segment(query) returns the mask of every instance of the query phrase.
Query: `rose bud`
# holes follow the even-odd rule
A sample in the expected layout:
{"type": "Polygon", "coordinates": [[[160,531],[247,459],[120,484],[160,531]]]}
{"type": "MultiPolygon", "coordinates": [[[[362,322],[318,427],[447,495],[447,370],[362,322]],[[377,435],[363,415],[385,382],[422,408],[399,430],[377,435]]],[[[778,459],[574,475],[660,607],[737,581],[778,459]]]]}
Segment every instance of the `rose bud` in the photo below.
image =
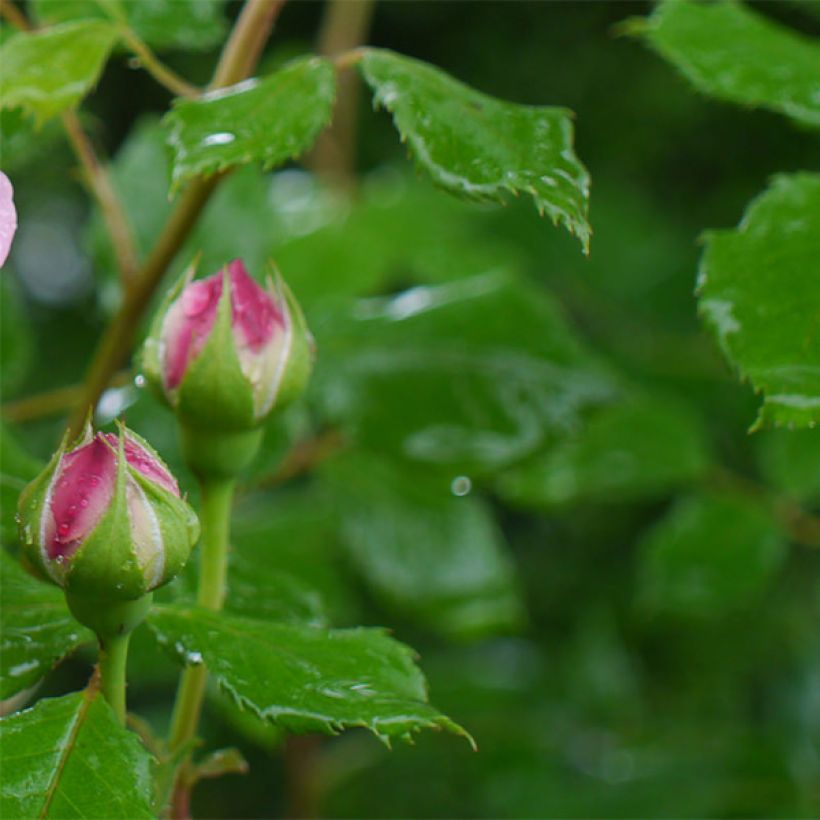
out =
{"type": "Polygon", "coordinates": [[[303,393],[312,365],[312,340],[299,307],[280,277],[268,278],[266,288],[261,287],[248,273],[240,260],[234,260],[218,272],[204,279],[194,280],[192,268],[165,300],[143,349],[142,365],[146,378],[174,410],[183,426],[212,431],[245,431],[257,428],[274,409],[281,407],[303,393]]]}
{"type": "Polygon", "coordinates": [[[69,448],[65,440],[44,471],[25,488],[20,496],[18,520],[25,559],[38,574],[64,588],[69,596],[105,601],[133,600],[170,581],[183,568],[200,531],[196,514],[180,496],[178,484],[159,456],[141,437],[121,426],[118,435],[102,432],[93,435],[89,425],[80,440],[69,448]]]}

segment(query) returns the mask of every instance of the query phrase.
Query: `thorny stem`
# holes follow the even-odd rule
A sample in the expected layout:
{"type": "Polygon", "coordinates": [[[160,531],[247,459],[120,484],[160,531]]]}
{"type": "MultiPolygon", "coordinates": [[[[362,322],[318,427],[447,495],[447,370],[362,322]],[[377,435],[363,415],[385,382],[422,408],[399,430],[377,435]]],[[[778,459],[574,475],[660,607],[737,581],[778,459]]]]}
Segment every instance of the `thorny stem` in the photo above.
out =
{"type": "MultiPolygon", "coordinates": [[[[100,162],[87,135],[83,129],[75,112],[67,111],[61,117],[63,126],[69,141],[83,169],[86,186],[98,203],[110,235],[121,278],[125,287],[130,286],[136,273],[138,265],[138,257],[127,218],[113,187],[106,169],[100,162]]],[[[34,28],[24,14],[8,0],[0,0],[0,15],[21,31],[32,31],[34,28]]]]}
{"type": "MultiPolygon", "coordinates": [[[[87,373],[81,398],[71,419],[70,429],[76,432],[81,428],[89,408],[94,407],[115,372],[127,360],[140,319],[171,262],[187,237],[216,187],[226,174],[221,172],[206,179],[196,178],[187,186],[143,266],[137,273],[134,285],[125,295],[122,305],[100,340],[87,373]]],[[[283,0],[247,0],[222,53],[209,88],[213,89],[233,84],[250,74],[258,61],[283,0]]]]}

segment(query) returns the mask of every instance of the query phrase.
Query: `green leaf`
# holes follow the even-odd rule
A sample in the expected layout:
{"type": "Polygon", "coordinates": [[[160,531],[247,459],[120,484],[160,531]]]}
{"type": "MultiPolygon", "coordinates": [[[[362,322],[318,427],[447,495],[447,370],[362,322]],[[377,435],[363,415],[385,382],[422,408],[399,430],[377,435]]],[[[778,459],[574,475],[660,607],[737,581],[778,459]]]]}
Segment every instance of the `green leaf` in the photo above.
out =
{"type": "Polygon", "coordinates": [[[465,731],[428,704],[424,678],[413,662],[413,652],[378,629],[328,630],[266,622],[195,609],[157,606],[147,620],[160,642],[183,663],[205,662],[211,675],[240,705],[294,733],[320,732],[333,734],[345,728],[365,727],[385,741],[396,737],[409,740],[414,732],[427,728],[442,729],[467,736],[465,731]]]}
{"type": "Polygon", "coordinates": [[[0,814],[5,818],[149,818],[155,816],[151,808],[153,759],[140,743],[137,736],[120,726],[109,706],[97,691],[91,689],[58,698],[41,700],[32,708],[0,720],[0,765],[3,771],[3,789],[0,798],[0,814]]]}
{"type": "Polygon", "coordinates": [[[13,396],[25,378],[33,359],[34,343],[34,335],[26,306],[22,298],[19,286],[9,270],[5,269],[0,276],[0,388],[5,401],[13,396]]]}
{"type": "Polygon", "coordinates": [[[649,609],[692,617],[706,617],[720,615],[749,605],[758,598],[785,557],[784,539],[770,511],[755,498],[725,494],[688,497],[680,501],[645,538],[640,549],[642,556],[640,596],[649,609]]]}
{"type": "Polygon", "coordinates": [[[96,83],[118,35],[115,28],[107,23],[95,21],[84,21],[59,25],[41,32],[19,33],[0,47],[0,108],[22,107],[41,121],[76,106],[96,83]]]}
{"type": "Polygon", "coordinates": [[[379,459],[358,455],[333,460],[325,473],[334,491],[341,521],[341,536],[353,562],[379,595],[400,612],[445,635],[455,637],[475,637],[512,629],[523,622],[523,608],[507,546],[488,508],[481,499],[469,497],[470,481],[463,477],[452,482],[437,480],[421,471],[401,471],[379,459]]]}
{"type": "Polygon", "coordinates": [[[700,314],[717,336],[728,358],[764,397],[757,425],[768,423],[813,427],[820,419],[820,335],[817,331],[817,318],[820,313],[820,279],[817,274],[820,251],[820,174],[800,173],[776,177],[769,188],[751,203],[737,229],[708,232],[699,278],[700,314]]]}
{"type": "Polygon", "coordinates": [[[172,184],[174,188],[196,175],[207,176],[236,165],[259,161],[268,169],[295,158],[307,150],[330,119],[335,97],[335,71],[327,59],[311,57],[296,60],[261,80],[249,80],[226,89],[212,92],[196,100],[178,100],[164,121],[173,155],[172,184]]]}
{"type": "Polygon", "coordinates": [[[46,465],[30,455],[21,445],[8,425],[0,419],[0,540],[3,544],[10,545],[16,543],[18,539],[16,517],[17,501],[21,491],[46,465]]]}
{"type": "Polygon", "coordinates": [[[560,223],[579,238],[587,252],[591,230],[587,220],[589,178],[586,170],[573,151],[572,113],[563,108],[525,106],[498,100],[470,88],[438,69],[419,61],[385,50],[365,49],[359,65],[365,79],[374,91],[374,102],[390,111],[403,141],[407,143],[416,163],[430,175],[434,183],[453,194],[472,199],[502,201],[510,194],[531,194],[539,213],[546,212],[555,224],[560,223]]]}
{"type": "Polygon", "coordinates": [[[533,460],[504,474],[499,481],[499,490],[504,498],[516,505],[546,507],[592,502],[618,503],[663,497],[676,487],[696,480],[708,466],[708,456],[703,429],[687,406],[655,398],[643,398],[604,408],[576,436],[533,460]]]}
{"type": "Polygon", "coordinates": [[[56,587],[37,580],[28,575],[14,559],[4,549],[0,553],[0,620],[0,701],[32,686],[80,645],[94,640],[91,632],[77,623],[67,609],[62,591],[56,587]]]}
{"type": "Polygon", "coordinates": [[[755,437],[757,446],[758,460],[763,477],[776,489],[787,494],[800,503],[815,504],[820,501],[820,437],[815,430],[770,430],[762,432],[755,437]]]}
{"type": "Polygon", "coordinates": [[[802,124],[820,127],[820,45],[813,39],[786,28],[749,9],[745,4],[738,2],[699,3],[682,0],[667,0],[660,4],[649,18],[627,24],[627,29],[643,35],[655,50],[677,67],[698,90],[718,98],[746,106],[766,108],[789,116],[802,124]]]}
{"type": "Polygon", "coordinates": [[[492,472],[537,451],[551,436],[564,435],[577,425],[582,411],[612,398],[612,379],[581,345],[546,291],[495,271],[434,287],[420,286],[389,297],[361,300],[347,317],[338,312],[335,325],[313,327],[321,352],[311,388],[327,419],[342,426],[350,438],[370,450],[451,470],[450,477],[492,472]]]}
{"type": "Polygon", "coordinates": [[[141,39],[153,48],[160,51],[167,49],[205,50],[217,45],[222,41],[226,30],[226,21],[223,10],[226,0],[33,0],[33,7],[37,20],[45,25],[80,19],[124,20],[138,35],[141,39]]]}

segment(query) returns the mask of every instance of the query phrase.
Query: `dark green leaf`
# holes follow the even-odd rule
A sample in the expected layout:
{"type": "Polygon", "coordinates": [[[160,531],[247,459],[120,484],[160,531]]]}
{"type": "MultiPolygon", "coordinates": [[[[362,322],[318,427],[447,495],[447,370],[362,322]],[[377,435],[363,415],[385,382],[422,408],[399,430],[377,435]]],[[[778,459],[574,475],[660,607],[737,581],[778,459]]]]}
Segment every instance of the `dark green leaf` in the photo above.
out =
{"type": "Polygon", "coordinates": [[[820,335],[817,331],[817,318],[820,313],[820,278],[817,273],[820,256],[820,174],[801,173],[776,177],[769,189],[751,203],[737,229],[710,232],[701,265],[699,284],[701,314],[718,338],[727,356],[764,396],[758,424],[768,423],[813,427],[820,419],[820,335]]]}
{"type": "Polygon", "coordinates": [[[535,460],[504,474],[498,486],[505,499],[519,505],[545,507],[583,502],[621,502],[662,497],[675,487],[696,480],[709,464],[703,429],[687,407],[657,399],[642,399],[602,409],[578,435],[535,460]]]}
{"type": "Polygon", "coordinates": [[[216,681],[242,706],[295,733],[323,732],[332,734],[346,728],[365,727],[386,741],[397,737],[409,740],[414,732],[427,728],[445,729],[461,735],[465,731],[428,704],[424,678],[413,662],[413,651],[376,629],[327,630],[293,625],[275,624],[192,608],[166,607],[156,607],[147,621],[162,644],[184,664],[205,662],[216,681]]]}
{"type": "Polygon", "coordinates": [[[67,609],[62,591],[56,587],[37,580],[28,575],[6,551],[0,552],[0,593],[2,604],[0,611],[0,701],[33,685],[81,644],[93,640],[92,634],[74,620],[67,609]]]}
{"type": "Polygon", "coordinates": [[[321,130],[330,120],[335,94],[335,75],[333,65],[323,58],[311,57],[293,61],[275,73],[260,80],[250,80],[223,90],[212,92],[197,100],[179,100],[164,121],[168,131],[168,142],[173,152],[172,182],[174,187],[196,175],[209,175],[233,166],[260,160],[266,170],[297,157],[311,146],[321,130]]]}
{"type": "Polygon", "coordinates": [[[725,100],[747,106],[768,108],[787,115],[804,124],[820,127],[820,47],[815,40],[788,29],[751,10],[741,2],[702,3],[685,0],[665,0],[648,19],[630,24],[627,28],[644,35],[655,50],[676,66],[693,85],[703,92],[725,100]]]}
{"type": "Polygon", "coordinates": [[[41,700],[32,708],[0,720],[0,765],[3,771],[3,787],[0,799],[0,815],[9,820],[13,818],[149,818],[155,816],[151,808],[152,784],[152,759],[134,734],[121,727],[109,706],[97,691],[88,690],[58,698],[41,700]]]}
{"type": "Polygon", "coordinates": [[[518,627],[523,619],[523,609],[504,539],[483,501],[469,496],[471,482],[465,477],[443,482],[418,471],[402,472],[378,459],[354,455],[330,463],[326,474],[332,484],[339,509],[342,538],[354,563],[381,597],[403,613],[444,634],[459,637],[473,637],[518,627]]]}
{"type": "Polygon", "coordinates": [[[374,101],[392,113],[397,128],[419,166],[429,173],[435,183],[451,193],[471,199],[503,201],[510,194],[529,193],[540,213],[546,212],[555,223],[561,222],[588,248],[590,229],[587,219],[589,178],[585,168],[574,154],[571,112],[562,108],[523,106],[495,99],[468,87],[433,66],[386,50],[365,49],[360,64],[362,73],[374,92],[374,101]]]}
{"type": "Polygon", "coordinates": [[[41,121],[77,105],[96,83],[117,37],[116,29],[112,25],[99,21],[84,21],[60,25],[40,32],[20,33],[0,47],[0,108],[22,107],[41,121]]]}
{"type": "Polygon", "coordinates": [[[757,499],[731,495],[704,495],[682,499],[642,542],[641,593],[643,600],[652,610],[694,617],[718,615],[749,605],[764,589],[784,557],[784,539],[773,516],[757,499]]]}
{"type": "Polygon", "coordinates": [[[335,327],[314,327],[321,352],[312,387],[328,418],[342,425],[350,436],[375,451],[443,467],[454,477],[496,470],[539,449],[550,436],[573,430],[583,410],[611,398],[612,380],[579,343],[557,307],[545,291],[503,274],[490,273],[434,287],[417,287],[388,298],[376,298],[357,302],[351,318],[335,327]]]}
{"type": "Polygon", "coordinates": [[[140,38],[156,50],[173,49],[204,50],[220,44],[226,30],[226,22],[223,11],[226,0],[33,0],[34,11],[40,23],[51,24],[80,19],[124,20],[137,33],[140,38]]]}
{"type": "Polygon", "coordinates": [[[755,437],[760,467],[764,477],[774,488],[787,494],[802,503],[815,504],[820,500],[820,437],[815,430],[771,430],[760,433],[755,437]]]}

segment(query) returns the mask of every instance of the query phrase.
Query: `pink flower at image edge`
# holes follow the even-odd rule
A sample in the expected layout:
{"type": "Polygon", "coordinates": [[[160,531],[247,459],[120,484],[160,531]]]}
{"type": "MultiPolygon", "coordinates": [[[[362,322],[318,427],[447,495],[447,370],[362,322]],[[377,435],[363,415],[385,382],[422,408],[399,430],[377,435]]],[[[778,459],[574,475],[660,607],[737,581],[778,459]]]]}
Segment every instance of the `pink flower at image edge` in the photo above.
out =
{"type": "Polygon", "coordinates": [[[17,215],[13,200],[13,187],[8,177],[0,170],[0,268],[4,264],[8,255],[17,226],[17,215]]]}

